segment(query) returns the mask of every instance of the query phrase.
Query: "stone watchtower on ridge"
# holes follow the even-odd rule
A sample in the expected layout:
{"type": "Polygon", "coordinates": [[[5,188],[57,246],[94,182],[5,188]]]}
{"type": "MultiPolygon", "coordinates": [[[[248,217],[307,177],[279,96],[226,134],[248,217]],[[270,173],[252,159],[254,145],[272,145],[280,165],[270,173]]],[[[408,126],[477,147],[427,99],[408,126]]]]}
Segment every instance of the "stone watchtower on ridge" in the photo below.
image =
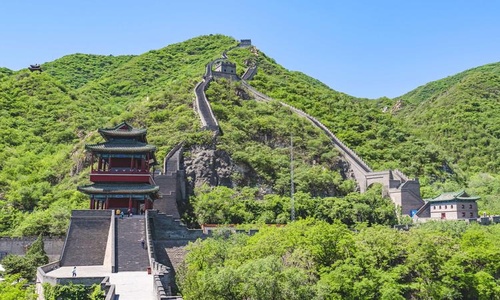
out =
{"type": "Polygon", "coordinates": [[[229,74],[236,74],[236,64],[234,63],[229,62],[225,61],[222,61],[216,66],[215,71],[218,72],[229,74]]]}
{"type": "Polygon", "coordinates": [[[245,47],[252,46],[252,44],[251,39],[241,39],[239,44],[237,45],[240,47],[245,47]]]}

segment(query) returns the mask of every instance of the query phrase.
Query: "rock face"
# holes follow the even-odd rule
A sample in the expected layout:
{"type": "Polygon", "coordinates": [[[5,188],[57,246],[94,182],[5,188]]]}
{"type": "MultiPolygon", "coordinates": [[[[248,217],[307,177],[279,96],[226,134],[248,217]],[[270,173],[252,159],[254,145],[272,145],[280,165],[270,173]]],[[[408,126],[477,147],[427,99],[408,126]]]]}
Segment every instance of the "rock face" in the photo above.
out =
{"type": "MultiPolygon", "coordinates": [[[[193,194],[195,188],[202,186],[204,184],[211,186],[224,186],[232,188],[238,186],[255,186],[259,187],[259,195],[262,196],[270,193],[274,193],[273,188],[260,179],[251,166],[244,164],[235,164],[231,159],[228,153],[224,151],[197,147],[190,150],[190,157],[184,157],[184,165],[186,174],[188,194],[193,194]]],[[[347,161],[343,158],[339,156],[333,168],[337,170],[344,179],[354,179],[353,170],[347,161]]],[[[322,191],[321,195],[326,196],[338,196],[338,192],[332,185],[332,189],[327,191],[322,191]]]]}
{"type": "Polygon", "coordinates": [[[236,88],[235,92],[237,96],[241,99],[246,100],[250,100],[251,98],[249,94],[242,88],[236,88]]]}
{"type": "Polygon", "coordinates": [[[232,187],[233,185],[231,177],[233,166],[230,157],[225,151],[209,149],[192,149],[191,153],[191,157],[185,157],[184,161],[189,192],[192,193],[195,187],[199,187],[204,184],[208,184],[210,186],[223,186],[232,187]]]}

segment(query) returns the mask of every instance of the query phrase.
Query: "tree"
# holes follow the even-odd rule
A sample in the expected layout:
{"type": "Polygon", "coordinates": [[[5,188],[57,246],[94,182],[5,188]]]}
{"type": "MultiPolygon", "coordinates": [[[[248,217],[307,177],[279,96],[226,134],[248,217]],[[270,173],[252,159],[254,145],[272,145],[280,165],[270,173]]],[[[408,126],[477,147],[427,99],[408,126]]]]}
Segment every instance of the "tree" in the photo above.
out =
{"type": "Polygon", "coordinates": [[[0,295],[2,300],[32,300],[36,299],[36,296],[34,286],[29,286],[27,280],[21,278],[20,275],[6,275],[0,283],[0,295]]]}

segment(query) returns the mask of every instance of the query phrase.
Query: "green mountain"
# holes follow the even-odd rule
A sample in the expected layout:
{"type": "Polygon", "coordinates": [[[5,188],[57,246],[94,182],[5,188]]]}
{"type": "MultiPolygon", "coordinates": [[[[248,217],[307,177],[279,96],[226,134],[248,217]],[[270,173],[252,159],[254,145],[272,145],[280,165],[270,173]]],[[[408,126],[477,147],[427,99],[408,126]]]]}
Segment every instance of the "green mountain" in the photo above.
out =
{"type": "MultiPolygon", "coordinates": [[[[500,120],[498,116],[500,112],[500,63],[494,63],[471,69],[463,72],[422,86],[402,96],[395,99],[401,108],[394,114],[394,118],[410,127],[412,135],[430,142],[444,154],[447,164],[465,179],[465,187],[482,197],[483,210],[493,213],[499,213],[500,205],[498,197],[500,190],[500,158],[498,150],[500,146],[500,120]]],[[[458,189],[457,185],[447,188],[458,189]]]]}
{"type": "Polygon", "coordinates": [[[413,128],[412,132],[419,137],[430,140],[446,153],[448,161],[469,173],[482,172],[498,173],[500,169],[500,158],[497,151],[500,145],[500,125],[498,115],[500,100],[500,63],[494,63],[469,70],[447,78],[424,85],[398,98],[402,103],[402,108],[394,115],[413,128]]]}
{"type": "MultiPolygon", "coordinates": [[[[85,196],[76,191],[76,186],[88,181],[88,161],[84,151],[84,144],[98,141],[97,128],[111,126],[123,121],[148,129],[148,141],[158,147],[158,157],[162,157],[177,143],[185,141],[188,156],[195,147],[214,147],[229,154],[232,160],[249,174],[235,173],[232,179],[235,185],[233,192],[217,189],[213,193],[224,193],[228,198],[245,197],[250,207],[238,208],[252,213],[236,220],[274,222],[289,219],[284,204],[289,191],[289,147],[291,135],[294,143],[297,190],[300,194],[298,212],[299,217],[308,217],[322,204],[321,197],[335,197],[330,204],[354,205],[340,199],[344,196],[367,203],[352,209],[366,212],[366,218],[378,222],[370,213],[377,207],[387,205],[364,196],[353,196],[354,183],[342,176],[343,168],[341,159],[326,137],[304,119],[292,114],[277,102],[263,103],[250,100],[239,83],[226,80],[212,82],[206,93],[225,134],[214,141],[210,132],[200,130],[200,121],[193,109],[194,87],[202,79],[206,64],[237,44],[235,39],[220,34],[200,37],[135,56],[106,56],[79,54],[69,55],[43,65],[44,73],[0,69],[0,235],[64,234],[70,209],[87,207],[88,202],[85,196]]],[[[399,168],[409,175],[421,177],[423,196],[432,196],[444,189],[469,187],[486,198],[482,209],[500,212],[495,196],[500,195],[497,157],[494,145],[499,142],[494,121],[498,89],[498,67],[486,66],[460,74],[439,84],[431,83],[397,99],[360,99],[338,92],[300,72],[289,71],[255,48],[234,48],[227,53],[230,60],[236,63],[240,76],[248,64],[258,64],[258,73],[251,82],[252,86],[277,100],[288,103],[316,117],[376,170],[399,168]],[[447,126],[444,107],[467,117],[468,122],[447,126]],[[390,109],[400,99],[402,110],[392,113],[390,109]],[[482,111],[474,111],[478,102],[482,111]]],[[[211,191],[201,191],[193,198],[203,204],[204,195],[210,195],[211,191]]],[[[340,216],[323,217],[331,221],[340,216]]]]}

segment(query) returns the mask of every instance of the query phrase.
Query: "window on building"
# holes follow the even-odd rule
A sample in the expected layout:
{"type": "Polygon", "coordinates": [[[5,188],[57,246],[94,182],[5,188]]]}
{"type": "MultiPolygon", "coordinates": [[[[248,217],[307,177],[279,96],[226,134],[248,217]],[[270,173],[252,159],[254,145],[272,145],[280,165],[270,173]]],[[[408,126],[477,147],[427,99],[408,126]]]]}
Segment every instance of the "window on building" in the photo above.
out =
{"type": "Polygon", "coordinates": [[[445,205],[445,209],[447,209],[447,205],[445,205]]]}
{"type": "Polygon", "coordinates": [[[433,206],[434,211],[436,208],[436,206],[433,206]]]}
{"type": "Polygon", "coordinates": [[[464,207],[466,206],[462,205],[462,209],[466,208],[464,207]]]}
{"type": "Polygon", "coordinates": [[[466,213],[464,212],[462,212],[462,217],[466,217],[466,213]]]}
{"type": "Polygon", "coordinates": [[[469,207],[471,209],[473,209],[473,205],[471,203],[469,207]]]}
{"type": "Polygon", "coordinates": [[[470,212],[470,217],[474,217],[474,213],[472,212],[470,212]]]}
{"type": "Polygon", "coordinates": [[[453,209],[453,205],[451,205],[451,209],[453,209]]]}
{"type": "Polygon", "coordinates": [[[440,204],[439,209],[441,209],[441,205],[440,204]]]}

